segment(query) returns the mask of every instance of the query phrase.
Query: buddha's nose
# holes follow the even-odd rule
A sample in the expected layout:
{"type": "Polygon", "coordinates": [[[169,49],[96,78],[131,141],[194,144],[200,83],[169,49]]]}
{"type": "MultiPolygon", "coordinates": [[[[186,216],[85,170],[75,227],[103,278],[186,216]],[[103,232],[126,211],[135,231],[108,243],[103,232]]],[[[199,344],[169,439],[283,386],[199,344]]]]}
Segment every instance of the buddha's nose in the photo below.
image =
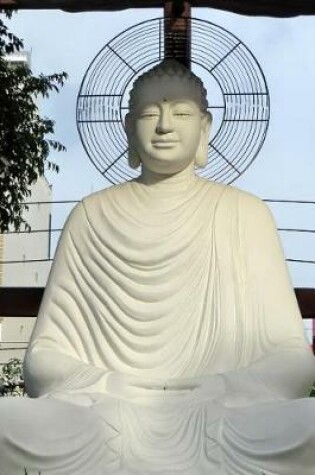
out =
{"type": "Polygon", "coordinates": [[[172,124],[172,120],[170,110],[167,108],[163,108],[160,113],[158,122],[157,123],[156,128],[156,132],[159,134],[163,134],[172,132],[173,129],[172,124]]]}

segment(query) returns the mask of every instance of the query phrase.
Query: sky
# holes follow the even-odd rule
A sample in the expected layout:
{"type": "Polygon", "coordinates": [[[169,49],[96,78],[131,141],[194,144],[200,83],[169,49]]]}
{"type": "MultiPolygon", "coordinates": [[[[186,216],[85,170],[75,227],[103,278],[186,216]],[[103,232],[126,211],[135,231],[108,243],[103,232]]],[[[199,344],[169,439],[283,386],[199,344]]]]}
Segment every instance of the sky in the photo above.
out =
{"type": "MultiPolygon", "coordinates": [[[[271,102],[271,116],[269,129],[266,140],[257,158],[244,174],[233,184],[264,199],[308,200],[315,201],[315,63],[314,59],[315,29],[315,17],[299,17],[291,19],[255,18],[203,8],[192,10],[192,15],[212,22],[225,28],[238,37],[253,53],[263,70],[268,84],[271,102]]],[[[162,11],[157,9],[137,10],[132,9],[119,12],[68,13],[57,11],[19,11],[10,22],[10,29],[24,40],[26,49],[31,51],[31,66],[34,74],[67,71],[69,78],[61,92],[40,103],[42,113],[56,121],[55,138],[67,146],[67,152],[50,157],[60,165],[60,174],[48,174],[48,180],[52,184],[53,200],[79,200],[90,193],[110,186],[90,161],[83,148],[77,131],[75,113],[77,96],[84,73],[99,50],[115,36],[130,26],[143,20],[162,16],[162,11]]],[[[315,204],[270,204],[278,227],[315,229],[315,204]]],[[[287,258],[315,260],[315,233],[288,233],[280,232],[287,258]]],[[[289,265],[294,286],[315,287],[315,264],[293,264],[289,265]]],[[[57,205],[53,208],[53,227],[61,227],[70,207],[57,205]]]]}

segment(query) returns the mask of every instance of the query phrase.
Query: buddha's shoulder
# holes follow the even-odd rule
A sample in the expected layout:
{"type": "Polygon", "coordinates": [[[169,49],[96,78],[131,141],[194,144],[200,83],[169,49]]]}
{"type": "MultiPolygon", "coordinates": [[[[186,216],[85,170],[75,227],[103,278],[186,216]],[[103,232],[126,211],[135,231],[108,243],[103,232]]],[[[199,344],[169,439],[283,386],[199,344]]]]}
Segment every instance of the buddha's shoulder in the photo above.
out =
{"type": "Polygon", "coordinates": [[[126,191],[129,187],[128,182],[125,183],[120,185],[114,185],[102,190],[98,191],[86,196],[82,200],[77,203],[70,213],[67,221],[73,224],[78,224],[82,225],[84,222],[88,222],[94,219],[94,217],[98,218],[98,212],[101,212],[106,206],[109,202],[118,201],[123,193],[125,195],[126,191]]]}
{"type": "Polygon", "coordinates": [[[112,201],[120,200],[127,196],[130,190],[131,182],[124,182],[126,183],[111,186],[107,188],[93,193],[85,197],[82,201],[83,207],[87,210],[92,208],[93,209],[97,208],[97,206],[108,203],[112,201]]]}
{"type": "Polygon", "coordinates": [[[247,210],[256,209],[268,209],[267,205],[257,196],[249,192],[240,189],[235,186],[229,185],[224,184],[203,179],[200,179],[200,183],[207,189],[209,190],[209,194],[214,191],[217,195],[221,203],[226,203],[230,205],[233,203],[234,206],[243,209],[249,209],[247,210]]]}

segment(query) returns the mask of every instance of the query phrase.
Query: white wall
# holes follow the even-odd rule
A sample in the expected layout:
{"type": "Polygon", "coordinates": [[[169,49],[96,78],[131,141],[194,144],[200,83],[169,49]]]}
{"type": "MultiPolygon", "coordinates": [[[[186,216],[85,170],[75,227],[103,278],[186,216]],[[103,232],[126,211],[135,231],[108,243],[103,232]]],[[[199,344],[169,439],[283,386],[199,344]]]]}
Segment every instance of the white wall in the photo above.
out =
{"type": "MultiPolygon", "coordinates": [[[[25,234],[9,234],[5,235],[3,257],[5,261],[10,261],[3,267],[3,278],[2,285],[10,287],[38,287],[45,286],[50,267],[50,262],[25,262],[31,260],[48,259],[49,232],[39,233],[30,232],[25,234]],[[15,264],[9,262],[11,261],[23,261],[15,264]]],[[[48,230],[49,226],[49,218],[51,211],[51,204],[36,204],[34,205],[29,205],[29,211],[25,212],[24,217],[30,226],[32,231],[41,230],[48,230]]],[[[31,198],[27,201],[36,202],[51,202],[51,190],[49,185],[45,178],[41,177],[33,187],[31,198]]]]}

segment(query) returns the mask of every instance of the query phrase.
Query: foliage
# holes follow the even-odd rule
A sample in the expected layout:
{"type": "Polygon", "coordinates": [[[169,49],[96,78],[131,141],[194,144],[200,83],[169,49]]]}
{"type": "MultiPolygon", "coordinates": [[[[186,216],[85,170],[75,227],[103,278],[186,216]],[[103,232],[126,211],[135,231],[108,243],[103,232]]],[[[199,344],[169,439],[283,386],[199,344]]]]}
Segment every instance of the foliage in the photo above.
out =
{"type": "Polygon", "coordinates": [[[22,364],[21,360],[18,358],[11,358],[9,362],[3,365],[2,372],[0,376],[0,396],[11,396],[9,397],[23,396],[25,395],[24,386],[24,382],[22,364]]]}
{"type": "Polygon", "coordinates": [[[58,92],[63,85],[67,76],[65,72],[48,75],[41,74],[37,77],[33,75],[28,66],[21,64],[13,67],[7,59],[10,54],[17,53],[23,49],[23,41],[11,32],[0,17],[0,232],[6,232],[11,225],[16,231],[21,227],[22,223],[26,224],[23,215],[25,207],[20,205],[30,194],[31,185],[44,173],[46,166],[58,172],[58,167],[47,158],[51,150],[64,151],[65,147],[57,141],[50,138],[54,131],[54,123],[51,119],[40,116],[36,101],[39,96],[48,98],[52,92],[58,92]]]}

